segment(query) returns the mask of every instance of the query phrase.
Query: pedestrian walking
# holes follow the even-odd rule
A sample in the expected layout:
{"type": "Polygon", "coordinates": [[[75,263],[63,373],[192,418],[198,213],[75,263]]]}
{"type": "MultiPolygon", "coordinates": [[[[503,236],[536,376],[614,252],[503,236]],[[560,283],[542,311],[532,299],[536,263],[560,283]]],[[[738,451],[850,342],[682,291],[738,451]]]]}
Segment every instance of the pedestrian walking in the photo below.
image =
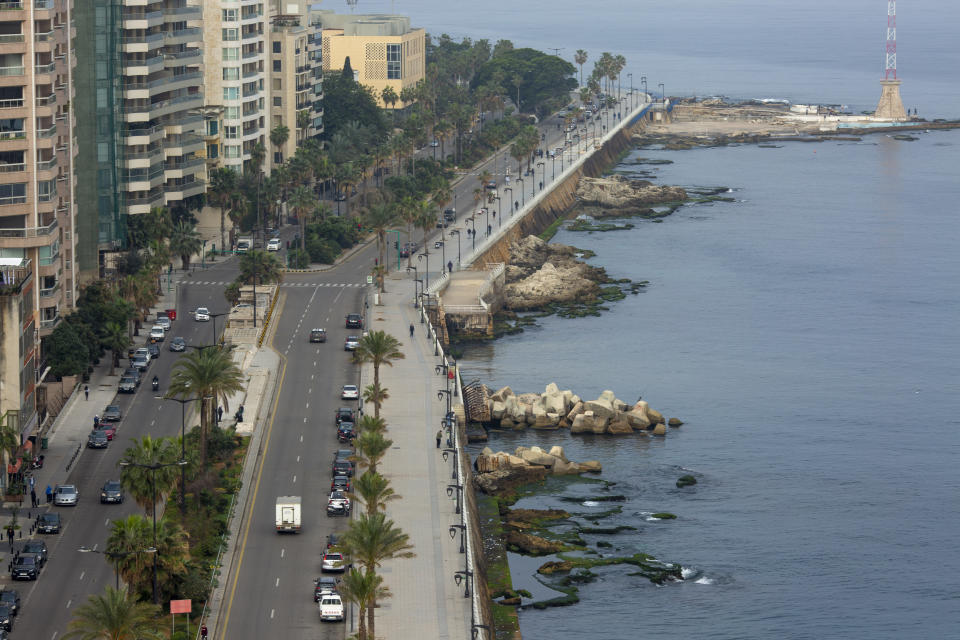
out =
{"type": "Polygon", "coordinates": [[[84,385],[85,400],[89,401],[89,387],[88,385],[84,385]]]}
{"type": "Polygon", "coordinates": [[[439,449],[440,447],[441,442],[443,434],[442,430],[438,430],[436,434],[436,448],[439,449]]]}
{"type": "Polygon", "coordinates": [[[217,423],[220,423],[222,419],[223,410],[223,406],[218,406],[217,411],[217,423]]]}
{"type": "Polygon", "coordinates": [[[413,323],[412,322],[409,326],[410,337],[413,337],[415,328],[413,323]]]}
{"type": "Polygon", "coordinates": [[[31,488],[31,504],[32,508],[36,508],[38,506],[38,502],[36,492],[34,488],[31,488]]]}
{"type": "Polygon", "coordinates": [[[29,487],[33,490],[35,486],[35,478],[33,474],[29,474],[28,477],[28,481],[29,487]]]}
{"type": "Polygon", "coordinates": [[[450,262],[449,260],[447,266],[448,272],[452,273],[453,269],[452,260],[450,262]]]}
{"type": "Polygon", "coordinates": [[[52,502],[52,500],[53,492],[51,487],[48,483],[45,490],[46,500],[48,504],[52,502]]]}
{"type": "Polygon", "coordinates": [[[202,640],[206,640],[208,636],[208,632],[206,624],[202,625],[200,629],[200,633],[202,640]]]}
{"type": "Polygon", "coordinates": [[[7,529],[7,536],[10,547],[11,552],[13,551],[14,529],[12,525],[8,525],[6,529],[7,529]]]}
{"type": "Polygon", "coordinates": [[[95,415],[93,419],[94,430],[95,428],[96,430],[99,426],[100,420],[99,415],[95,415]]]}

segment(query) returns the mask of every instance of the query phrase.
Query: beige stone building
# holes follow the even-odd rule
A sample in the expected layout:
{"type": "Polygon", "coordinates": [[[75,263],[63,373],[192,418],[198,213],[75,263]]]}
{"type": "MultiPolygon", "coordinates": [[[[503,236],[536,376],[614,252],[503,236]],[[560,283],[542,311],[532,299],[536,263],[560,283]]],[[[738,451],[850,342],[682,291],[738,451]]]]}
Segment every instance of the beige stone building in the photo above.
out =
{"type": "MultiPolygon", "coordinates": [[[[36,374],[35,369],[37,345],[35,316],[32,306],[32,301],[35,287],[34,270],[28,258],[0,258],[0,423],[15,429],[23,437],[35,426],[37,413],[36,408],[36,374]]],[[[0,473],[0,485],[6,479],[7,473],[0,473]]]]}
{"type": "Polygon", "coordinates": [[[23,292],[24,312],[40,336],[49,334],[60,320],[61,312],[74,306],[77,290],[74,184],[74,162],[77,148],[73,141],[74,115],[69,107],[74,96],[71,76],[75,63],[72,0],[0,1],[0,86],[0,259],[21,263],[31,271],[30,286],[23,292]]]}
{"type": "MultiPolygon", "coordinates": [[[[404,88],[413,88],[425,75],[425,31],[421,28],[411,28],[409,17],[390,15],[338,15],[331,11],[318,10],[311,12],[311,21],[322,30],[322,57],[324,70],[341,70],[348,56],[357,81],[372,88],[380,106],[385,107],[380,96],[384,88],[390,85],[398,96],[404,88]]],[[[407,105],[397,102],[393,107],[401,108],[407,105]]]]}

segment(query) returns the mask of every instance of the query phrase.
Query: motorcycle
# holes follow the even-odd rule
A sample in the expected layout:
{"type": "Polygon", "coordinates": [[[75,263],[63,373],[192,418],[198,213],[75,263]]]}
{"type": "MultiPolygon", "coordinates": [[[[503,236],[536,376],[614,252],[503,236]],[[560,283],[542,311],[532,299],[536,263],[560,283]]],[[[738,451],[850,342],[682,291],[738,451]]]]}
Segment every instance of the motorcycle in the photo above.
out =
{"type": "Polygon", "coordinates": [[[44,460],[45,456],[41,454],[37,456],[31,461],[30,466],[31,469],[43,469],[44,460]]]}
{"type": "Polygon", "coordinates": [[[159,381],[158,377],[155,376],[152,381],[152,390],[156,392],[159,388],[159,381]]]}

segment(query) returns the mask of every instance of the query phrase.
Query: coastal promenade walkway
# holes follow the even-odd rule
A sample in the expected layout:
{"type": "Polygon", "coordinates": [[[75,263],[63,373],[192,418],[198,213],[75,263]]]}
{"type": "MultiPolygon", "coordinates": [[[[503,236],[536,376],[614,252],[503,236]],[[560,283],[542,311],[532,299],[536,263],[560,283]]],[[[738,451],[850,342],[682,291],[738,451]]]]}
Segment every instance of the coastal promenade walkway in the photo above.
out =
{"type": "MultiPolygon", "coordinates": [[[[438,401],[438,392],[447,389],[445,377],[436,373],[435,366],[442,361],[434,353],[434,344],[426,335],[426,325],[420,323],[419,311],[413,307],[408,283],[403,275],[395,274],[388,278],[381,305],[369,304],[367,326],[369,330],[382,330],[400,339],[405,357],[381,368],[381,383],[390,393],[380,412],[388,425],[388,437],[394,442],[379,468],[401,498],[387,504],[386,513],[410,538],[416,558],[386,561],[380,571],[393,596],[380,602],[376,615],[377,635],[394,640],[471,639],[471,599],[464,597],[464,585],[455,583],[455,572],[464,570],[465,555],[460,553],[460,535],[451,540],[449,527],[462,521],[456,512],[457,494],[448,497],[446,488],[457,480],[451,480],[453,457],[445,462],[434,440],[446,412],[446,396],[438,401]],[[411,339],[408,327],[415,326],[415,334],[411,339]]],[[[366,366],[363,372],[363,381],[372,380],[372,367],[366,366]]]]}

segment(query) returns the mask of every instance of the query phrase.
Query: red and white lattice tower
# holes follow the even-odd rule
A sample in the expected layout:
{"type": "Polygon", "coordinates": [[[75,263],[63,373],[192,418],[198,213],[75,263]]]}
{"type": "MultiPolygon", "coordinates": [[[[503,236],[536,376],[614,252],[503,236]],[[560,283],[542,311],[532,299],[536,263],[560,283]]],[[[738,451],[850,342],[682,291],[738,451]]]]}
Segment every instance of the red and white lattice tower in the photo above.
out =
{"type": "Polygon", "coordinates": [[[875,113],[875,117],[886,120],[897,121],[907,120],[907,114],[903,106],[899,90],[901,82],[897,77],[896,13],[896,0],[887,0],[887,24],[885,70],[885,78],[881,81],[882,93],[875,113]]]}
{"type": "Polygon", "coordinates": [[[897,55],[896,32],[896,0],[888,0],[887,25],[886,48],[885,80],[897,80],[897,55]]]}

